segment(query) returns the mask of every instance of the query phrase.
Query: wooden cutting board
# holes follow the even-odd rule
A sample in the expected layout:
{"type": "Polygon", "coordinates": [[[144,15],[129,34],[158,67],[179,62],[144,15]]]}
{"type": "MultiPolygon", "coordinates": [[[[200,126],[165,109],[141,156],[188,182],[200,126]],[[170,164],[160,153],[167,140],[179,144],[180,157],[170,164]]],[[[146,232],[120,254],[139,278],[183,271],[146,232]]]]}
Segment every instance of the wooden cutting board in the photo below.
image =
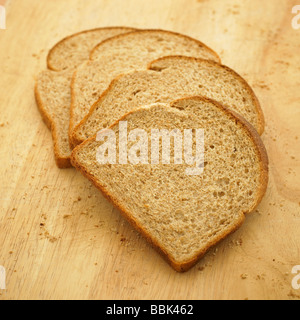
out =
{"type": "Polygon", "coordinates": [[[6,272],[6,290],[0,290],[0,299],[300,299],[300,291],[292,288],[292,268],[300,263],[300,151],[299,147],[300,131],[300,30],[292,28],[292,9],[298,2],[291,0],[198,0],[87,0],[83,1],[75,0],[7,0],[6,5],[7,30],[0,30],[0,160],[0,264],[6,272]],[[249,81],[260,100],[266,117],[266,131],[263,137],[270,159],[270,183],[266,196],[257,210],[248,216],[242,228],[211,251],[195,268],[184,274],[175,273],[165,262],[81,174],[72,169],[60,170],[55,167],[51,135],[42,121],[34,100],[33,88],[36,75],[45,68],[47,51],[61,38],[72,33],[96,27],[114,25],[128,25],[140,28],[163,28],[183,33],[201,40],[217,51],[225,64],[233,68],[249,81]]]}

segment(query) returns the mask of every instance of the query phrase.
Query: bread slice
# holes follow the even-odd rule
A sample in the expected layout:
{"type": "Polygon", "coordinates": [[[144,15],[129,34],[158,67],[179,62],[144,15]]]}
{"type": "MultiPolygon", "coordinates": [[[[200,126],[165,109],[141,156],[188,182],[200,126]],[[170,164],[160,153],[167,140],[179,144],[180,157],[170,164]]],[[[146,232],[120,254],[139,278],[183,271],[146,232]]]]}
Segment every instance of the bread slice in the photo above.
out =
{"type": "Polygon", "coordinates": [[[213,61],[196,58],[175,56],[176,57],[166,57],[150,63],[149,70],[132,72],[121,76],[111,82],[109,88],[93,106],[89,113],[77,127],[73,131],[71,142],[75,145],[79,144],[102,129],[107,127],[112,124],[124,114],[143,105],[159,102],[169,102],[177,98],[182,98],[186,96],[199,95],[205,96],[216,100],[236,111],[251,123],[257,130],[261,134],[264,128],[264,117],[259,103],[253,91],[243,78],[229,68],[213,61]]]}
{"type": "Polygon", "coordinates": [[[50,51],[48,55],[48,68],[58,72],[48,70],[40,73],[36,81],[35,92],[37,104],[45,122],[52,131],[54,146],[54,152],[57,165],[60,168],[67,168],[71,167],[70,156],[71,152],[69,138],[70,109],[71,101],[71,79],[75,68],[88,58],[92,49],[100,42],[116,35],[134,30],[133,28],[117,27],[112,27],[108,28],[102,28],[86,31],[67,37],[54,46],[50,51]]]}
{"type": "MultiPolygon", "coordinates": [[[[102,138],[112,130],[116,134],[117,148],[117,160],[119,153],[119,124],[127,121],[128,135],[135,129],[145,130],[150,141],[152,129],[165,129],[169,131],[179,129],[181,133],[186,129],[204,129],[204,170],[202,175],[189,176],[186,174],[187,164],[176,164],[172,161],[174,153],[172,148],[170,164],[147,164],[117,164],[100,164],[97,160],[97,153],[103,142],[98,141],[95,135],[73,150],[71,158],[73,165],[98,187],[102,192],[121,212],[158,250],[177,271],[182,272],[190,268],[213,246],[241,226],[245,218],[245,214],[254,210],[264,196],[268,181],[268,157],[260,137],[254,128],[241,117],[220,104],[202,97],[192,97],[175,101],[170,104],[156,104],[138,109],[127,114],[108,129],[104,129],[101,133],[102,138]]],[[[134,150],[136,156],[141,155],[143,147],[137,147],[138,141],[128,139],[128,150],[134,150]]],[[[148,160],[151,148],[149,143],[148,160]]]]}
{"type": "Polygon", "coordinates": [[[68,70],[61,72],[55,72],[47,70],[39,74],[35,87],[35,95],[38,107],[43,118],[49,129],[51,129],[54,145],[54,152],[56,163],[59,168],[67,168],[71,167],[70,157],[71,151],[69,141],[69,137],[70,105],[71,97],[70,84],[73,73],[73,71],[68,70]]]}
{"type": "Polygon", "coordinates": [[[56,71],[62,71],[68,69],[73,69],[77,67],[82,63],[88,59],[92,49],[97,45],[103,41],[109,38],[120,34],[125,33],[136,30],[137,29],[126,27],[108,27],[106,28],[100,28],[89,30],[74,34],[65,38],[56,44],[49,52],[47,59],[48,69],[56,71]]]}
{"type": "Polygon", "coordinates": [[[91,61],[86,62],[79,66],[73,78],[72,85],[72,101],[71,106],[70,137],[73,130],[87,114],[92,106],[107,88],[112,80],[120,74],[139,69],[146,69],[149,62],[164,56],[173,55],[180,55],[191,56],[218,61],[220,60],[216,53],[199,41],[177,33],[161,30],[141,30],[117,36],[103,42],[94,49],[91,54],[91,61]]]}

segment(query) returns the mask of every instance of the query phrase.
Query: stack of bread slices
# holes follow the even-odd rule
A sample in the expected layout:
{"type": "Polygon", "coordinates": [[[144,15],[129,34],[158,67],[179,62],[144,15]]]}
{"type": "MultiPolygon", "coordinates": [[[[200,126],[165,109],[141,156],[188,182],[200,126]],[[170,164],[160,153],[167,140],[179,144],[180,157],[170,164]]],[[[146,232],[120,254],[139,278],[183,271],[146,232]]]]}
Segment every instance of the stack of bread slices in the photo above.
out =
{"type": "Polygon", "coordinates": [[[47,59],[48,69],[39,74],[35,88],[36,100],[44,121],[52,131],[55,158],[58,168],[75,167],[85,176],[115,205],[130,223],[148,239],[178,272],[188,271],[213,246],[241,226],[247,214],[256,208],[265,194],[268,182],[268,157],[261,138],[264,128],[264,116],[259,102],[251,88],[241,76],[227,66],[222,65],[219,56],[211,49],[196,39],[180,34],[163,30],[140,30],[122,27],[111,27],[85,31],[65,38],[51,49],[47,59]],[[200,175],[186,175],[188,164],[175,162],[155,164],[151,163],[100,163],[97,159],[97,151],[103,143],[97,134],[112,131],[117,135],[121,124],[126,121],[128,130],[141,129],[150,136],[153,129],[172,131],[176,130],[201,129],[204,133],[204,160],[201,166],[203,170],[200,175]]]}

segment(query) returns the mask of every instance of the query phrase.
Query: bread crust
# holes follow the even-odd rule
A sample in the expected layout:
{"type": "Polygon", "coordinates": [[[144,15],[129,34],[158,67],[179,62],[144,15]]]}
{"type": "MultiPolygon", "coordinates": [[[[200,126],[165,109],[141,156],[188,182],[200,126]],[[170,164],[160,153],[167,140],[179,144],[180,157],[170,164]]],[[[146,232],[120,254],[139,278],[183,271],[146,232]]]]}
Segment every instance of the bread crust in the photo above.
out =
{"type": "MultiPolygon", "coordinates": [[[[248,91],[252,98],[253,99],[258,117],[258,121],[257,125],[259,134],[262,135],[264,131],[265,123],[264,115],[259,101],[253,90],[246,80],[242,77],[236,72],[232,69],[224,65],[218,63],[214,61],[199,58],[191,57],[177,55],[175,56],[167,56],[157,59],[153,61],[148,64],[147,70],[153,70],[152,65],[159,61],[162,61],[170,58],[170,57],[178,59],[183,59],[187,60],[204,62],[216,65],[221,68],[224,68],[232,74],[237,78],[244,83],[245,87],[248,91]]],[[[124,76],[124,74],[121,74],[114,79],[113,79],[109,86],[102,94],[96,102],[92,105],[90,110],[88,114],[84,117],[80,123],[73,128],[73,130],[70,129],[70,141],[72,149],[83,142],[84,140],[80,138],[78,134],[78,130],[83,126],[88,119],[95,110],[99,102],[104,99],[108,92],[112,89],[115,84],[120,78],[124,76]]],[[[73,83],[76,76],[76,72],[75,72],[72,79],[71,90],[73,93],[73,83]]],[[[71,113],[73,108],[71,103],[71,113]]]]}
{"type": "Polygon", "coordinates": [[[91,29],[82,31],[68,36],[64,38],[57,43],[50,49],[48,54],[47,57],[47,65],[48,69],[55,71],[63,71],[63,70],[55,68],[51,63],[51,57],[57,48],[59,46],[66,41],[79,35],[91,32],[100,31],[121,29],[119,30],[129,30],[127,31],[138,30],[135,28],[127,27],[119,26],[121,27],[115,26],[113,27],[104,27],[91,29]]]}
{"type": "Polygon", "coordinates": [[[34,90],[36,102],[41,115],[43,120],[47,126],[51,131],[53,142],[55,160],[58,168],[63,169],[69,168],[72,167],[70,157],[66,157],[60,154],[57,143],[58,139],[57,138],[57,129],[55,123],[52,118],[47,112],[42,102],[38,88],[38,81],[37,79],[34,90]]]}
{"type": "Polygon", "coordinates": [[[112,38],[117,39],[119,39],[128,35],[129,34],[143,34],[156,32],[159,33],[159,32],[167,34],[179,36],[186,39],[193,41],[197,43],[204,48],[208,50],[211,54],[213,54],[220,64],[221,60],[218,54],[204,43],[196,39],[186,35],[180,33],[167,30],[159,29],[144,29],[142,30],[138,30],[126,33],[127,34],[121,34],[105,40],[94,47],[90,54],[90,60],[93,60],[93,56],[96,50],[108,41],[112,39],[112,38]]]}
{"type": "MultiPolygon", "coordinates": [[[[257,116],[258,114],[257,124],[256,124],[259,135],[263,135],[265,128],[265,120],[261,105],[254,91],[247,81],[238,73],[234,70],[227,66],[216,62],[212,60],[207,60],[199,58],[194,57],[190,57],[184,56],[177,55],[173,56],[166,56],[153,61],[148,64],[148,70],[153,70],[152,65],[160,61],[166,60],[172,57],[172,58],[190,60],[204,62],[215,65],[226,70],[230,73],[236,78],[240,80],[245,86],[246,89],[251,96],[254,102],[256,110],[257,116]]],[[[227,107],[230,109],[230,106],[227,107]]]]}
{"type": "MultiPolygon", "coordinates": [[[[245,215],[253,211],[258,206],[266,192],[268,184],[268,164],[269,164],[267,152],[261,138],[253,126],[240,116],[218,102],[204,97],[197,96],[174,100],[170,105],[172,108],[176,102],[183,100],[191,99],[210,102],[214,104],[236,122],[236,124],[242,126],[253,142],[259,159],[261,170],[260,181],[260,185],[257,198],[252,207],[241,211],[239,218],[221,234],[215,239],[209,242],[209,243],[190,259],[179,263],[174,260],[159,244],[132,216],[120,203],[113,194],[110,194],[107,189],[97,182],[95,178],[87,169],[80,165],[77,159],[76,154],[78,150],[90,142],[96,140],[96,135],[88,139],[74,149],[71,155],[71,161],[74,167],[78,170],[94,184],[102,193],[120,212],[129,222],[134,227],[142,234],[145,238],[164,258],[177,272],[186,272],[191,268],[214,246],[234,232],[242,225],[245,220],[245,215]]],[[[128,113],[108,128],[112,128],[129,115],[139,110],[139,108],[128,113]]]]}
{"type": "MultiPolygon", "coordinates": [[[[50,114],[48,114],[43,104],[38,88],[38,81],[36,81],[34,92],[35,92],[35,97],[39,111],[40,111],[43,120],[47,126],[51,131],[53,139],[55,160],[58,167],[64,169],[72,167],[70,157],[68,157],[61,155],[57,144],[58,138],[58,131],[55,122],[52,118],[50,114]]],[[[70,39],[79,35],[91,32],[99,31],[120,30],[126,30],[130,31],[137,30],[136,28],[126,27],[121,26],[121,27],[116,26],[114,27],[106,27],[98,28],[87,30],[77,33],[70,35],[64,38],[52,47],[49,52],[47,56],[47,63],[48,69],[53,70],[51,71],[60,72],[64,70],[56,69],[51,63],[51,55],[55,52],[56,48],[64,42],[70,39]]]]}
{"type": "MultiPolygon", "coordinates": [[[[143,30],[137,30],[126,33],[120,34],[105,40],[100,43],[91,51],[90,56],[90,61],[94,60],[93,59],[93,54],[105,43],[114,39],[119,39],[127,36],[131,34],[145,34],[154,32],[167,34],[179,36],[181,37],[195,42],[208,51],[215,57],[218,62],[221,62],[219,55],[213,50],[202,42],[198,40],[183,34],[166,30],[158,29],[145,29],[143,30]]],[[[73,115],[74,113],[74,84],[77,74],[76,70],[72,78],[71,87],[72,96],[71,100],[72,100],[70,108],[71,117],[70,120],[70,131],[69,135],[70,141],[70,145],[71,149],[72,149],[81,142],[74,136],[75,130],[77,129],[86,117],[78,124],[74,127],[73,115]]],[[[98,102],[104,94],[104,93],[108,91],[107,88],[98,99],[98,102]]],[[[118,76],[115,78],[117,79],[120,77],[118,76]]],[[[110,84],[109,88],[112,86],[110,84]]]]}

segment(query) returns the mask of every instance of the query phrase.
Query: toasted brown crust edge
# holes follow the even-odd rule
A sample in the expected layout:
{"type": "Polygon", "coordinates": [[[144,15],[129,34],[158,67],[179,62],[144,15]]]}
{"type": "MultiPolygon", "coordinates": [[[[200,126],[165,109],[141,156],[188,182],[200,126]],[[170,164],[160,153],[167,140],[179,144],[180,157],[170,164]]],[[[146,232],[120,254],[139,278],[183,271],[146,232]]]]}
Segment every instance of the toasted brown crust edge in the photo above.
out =
{"type": "MultiPolygon", "coordinates": [[[[57,131],[55,123],[51,118],[49,114],[46,112],[39,94],[37,86],[38,86],[36,81],[35,90],[35,96],[38,108],[42,116],[43,120],[52,133],[54,148],[55,160],[58,167],[62,169],[68,168],[72,167],[70,157],[65,157],[60,155],[57,144],[58,139],[57,138],[57,131]]],[[[49,70],[59,72],[64,70],[58,69],[51,65],[51,56],[58,46],[64,42],[79,35],[86,33],[98,31],[113,30],[118,29],[122,30],[127,30],[130,32],[138,29],[130,27],[117,26],[113,27],[104,27],[86,30],[68,36],[64,38],[53,46],[50,50],[47,56],[47,66],[49,70]]],[[[73,148],[71,144],[69,145],[73,148]]]]}
{"type": "Polygon", "coordinates": [[[56,164],[58,168],[63,169],[71,168],[72,166],[70,157],[61,156],[59,152],[59,150],[57,144],[58,139],[57,138],[57,129],[55,123],[52,119],[50,115],[47,113],[42,102],[38,88],[38,80],[37,78],[34,89],[35,98],[38,109],[39,110],[43,120],[47,126],[51,131],[53,142],[54,153],[56,164]]]}
{"type": "Polygon", "coordinates": [[[48,69],[55,71],[63,71],[62,69],[58,69],[54,67],[56,66],[51,65],[51,57],[53,53],[57,48],[59,46],[70,39],[85,33],[93,32],[97,31],[101,31],[119,29],[130,30],[130,31],[134,30],[138,30],[135,28],[127,27],[119,26],[121,27],[115,26],[113,27],[103,27],[85,30],[71,35],[67,36],[55,44],[49,51],[47,57],[47,65],[48,69]]]}
{"type": "MultiPolygon", "coordinates": [[[[261,168],[260,187],[257,200],[253,205],[253,207],[241,213],[240,218],[236,221],[234,225],[229,228],[215,240],[208,243],[207,246],[200,251],[190,260],[180,263],[177,262],[164,250],[160,246],[132,217],[130,213],[123,207],[116,198],[112,195],[101,185],[95,179],[86,169],[79,164],[76,157],[77,150],[83,147],[91,141],[96,140],[96,135],[88,139],[74,149],[71,155],[71,161],[74,167],[78,170],[94,184],[103,194],[120,212],[124,218],[128,220],[165,259],[177,272],[186,272],[191,268],[214,246],[234,232],[242,225],[245,220],[245,215],[253,211],[259,204],[263,198],[267,189],[269,172],[268,167],[269,162],[267,152],[261,138],[253,126],[240,116],[214,100],[197,96],[199,97],[191,97],[175,100],[170,104],[171,108],[177,101],[191,99],[196,99],[202,101],[212,102],[243,127],[256,146],[257,155],[259,156],[261,168]]],[[[140,109],[136,109],[128,113],[112,125],[109,127],[111,128],[123,120],[129,115],[140,109]]]]}
{"type": "MultiPolygon", "coordinates": [[[[166,60],[170,58],[183,59],[188,60],[192,60],[202,62],[206,62],[204,63],[215,65],[230,72],[233,76],[239,80],[244,84],[246,89],[251,96],[254,102],[257,115],[257,131],[261,136],[264,132],[265,128],[265,120],[264,113],[263,113],[261,105],[253,89],[245,79],[238,73],[234,70],[227,66],[220,63],[218,63],[212,60],[210,60],[199,58],[176,55],[174,56],[168,56],[162,57],[153,61],[148,64],[148,70],[151,70],[156,71],[152,67],[153,64],[160,61],[166,60]]],[[[230,106],[227,107],[230,109],[230,106]]]]}
{"type": "Polygon", "coordinates": [[[223,105],[219,102],[215,100],[204,97],[198,96],[193,97],[187,97],[173,101],[170,105],[172,106],[178,101],[190,99],[211,102],[213,103],[226,113],[232,118],[244,128],[250,138],[254,143],[256,147],[257,155],[259,156],[261,168],[261,172],[260,189],[257,204],[255,205],[245,213],[254,211],[259,204],[263,198],[266,192],[268,186],[269,176],[269,160],[267,151],[261,137],[258,133],[256,129],[244,118],[239,114],[230,109],[226,106],[223,105]]]}
{"type": "Polygon", "coordinates": [[[107,42],[111,40],[120,38],[128,36],[130,34],[137,34],[155,32],[160,32],[169,34],[179,36],[183,38],[188,39],[197,43],[207,50],[213,55],[214,55],[220,64],[221,60],[218,54],[211,48],[199,40],[194,38],[187,35],[172,31],[160,29],[144,29],[142,30],[137,30],[123,34],[118,35],[105,40],[94,47],[90,54],[90,60],[94,60],[93,57],[94,54],[97,49],[107,42]]]}
{"type": "MultiPolygon", "coordinates": [[[[77,73],[77,69],[76,69],[73,74],[71,79],[71,83],[70,87],[71,91],[71,95],[70,114],[69,135],[69,140],[70,148],[73,149],[79,144],[80,144],[78,140],[74,140],[74,132],[77,126],[74,126],[74,84],[77,73]]],[[[83,120],[77,125],[79,126],[83,121],[83,120]]],[[[86,118],[85,116],[84,119],[86,118]]]]}
{"type": "MultiPolygon", "coordinates": [[[[258,121],[257,125],[259,134],[262,135],[264,131],[265,124],[265,120],[263,112],[260,103],[253,90],[246,80],[242,77],[236,72],[232,69],[226,66],[213,61],[199,58],[183,56],[175,55],[177,56],[167,56],[157,59],[153,61],[148,64],[148,68],[145,70],[151,70],[156,71],[152,68],[152,64],[153,64],[159,61],[169,59],[170,57],[174,58],[190,60],[199,61],[208,63],[216,65],[227,70],[244,83],[245,86],[254,101],[258,117],[258,121]]],[[[83,142],[86,139],[82,139],[79,135],[78,132],[80,129],[86,122],[90,116],[95,110],[99,102],[104,99],[107,94],[112,88],[117,81],[125,75],[121,74],[114,79],[112,81],[106,90],[102,94],[96,102],[91,106],[90,110],[86,116],[82,119],[83,120],[70,131],[70,140],[72,149],[83,142]]],[[[72,80],[71,88],[73,88],[73,81],[75,80],[76,74],[74,73],[72,80]]],[[[73,108],[71,103],[71,113],[73,108]]]]}
{"type": "MultiPolygon", "coordinates": [[[[125,75],[124,74],[120,74],[120,75],[113,79],[108,87],[102,94],[96,102],[91,106],[90,110],[86,116],[81,120],[79,124],[77,124],[72,130],[73,124],[73,118],[71,115],[70,123],[70,127],[69,136],[71,147],[72,149],[84,142],[86,139],[83,140],[78,134],[78,131],[82,125],[86,122],[89,117],[93,112],[96,108],[98,103],[103,99],[118,80],[120,78],[125,75]]],[[[73,88],[76,75],[76,71],[75,71],[72,78],[71,85],[71,92],[73,92],[73,88]]],[[[71,103],[70,111],[72,116],[74,106],[73,108],[73,103],[71,103]]],[[[73,98],[72,96],[72,100],[73,102],[73,98]]]]}
{"type": "MultiPolygon", "coordinates": [[[[137,30],[115,36],[107,39],[98,44],[90,53],[90,60],[93,60],[93,55],[95,50],[99,48],[102,45],[109,41],[112,41],[113,39],[117,39],[128,36],[130,34],[136,34],[154,32],[160,32],[174,35],[182,37],[188,39],[197,43],[207,50],[213,54],[220,64],[221,60],[218,54],[204,43],[196,39],[186,35],[179,33],[171,31],[159,29],[146,29],[142,30],[137,30]]],[[[74,121],[72,116],[74,108],[74,83],[76,78],[77,70],[73,74],[71,85],[71,91],[72,93],[70,111],[71,115],[70,122],[70,129],[69,134],[70,146],[72,149],[77,145],[84,141],[80,139],[76,136],[76,131],[86,119],[89,115],[94,106],[105,94],[111,87],[112,83],[109,86],[102,94],[92,107],[91,107],[89,112],[81,121],[81,122],[74,126],[74,121]]],[[[117,79],[124,74],[121,74],[111,81],[113,82],[116,78],[117,79]]]]}

